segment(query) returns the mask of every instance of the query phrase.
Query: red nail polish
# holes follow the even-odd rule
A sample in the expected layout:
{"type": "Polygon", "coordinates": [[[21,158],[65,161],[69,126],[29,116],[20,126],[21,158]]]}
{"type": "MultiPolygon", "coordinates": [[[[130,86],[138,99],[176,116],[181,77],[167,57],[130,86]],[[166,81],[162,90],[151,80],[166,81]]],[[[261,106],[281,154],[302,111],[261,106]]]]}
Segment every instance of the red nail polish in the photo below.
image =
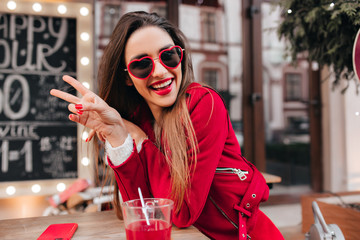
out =
{"type": "Polygon", "coordinates": [[[75,108],[79,110],[83,108],[83,105],[81,104],[77,104],[76,103],[75,108]]]}
{"type": "Polygon", "coordinates": [[[76,112],[80,115],[84,114],[83,113],[83,111],[79,110],[76,112]]]}
{"type": "Polygon", "coordinates": [[[88,138],[84,141],[87,142],[89,141],[89,138],[88,138]]]}

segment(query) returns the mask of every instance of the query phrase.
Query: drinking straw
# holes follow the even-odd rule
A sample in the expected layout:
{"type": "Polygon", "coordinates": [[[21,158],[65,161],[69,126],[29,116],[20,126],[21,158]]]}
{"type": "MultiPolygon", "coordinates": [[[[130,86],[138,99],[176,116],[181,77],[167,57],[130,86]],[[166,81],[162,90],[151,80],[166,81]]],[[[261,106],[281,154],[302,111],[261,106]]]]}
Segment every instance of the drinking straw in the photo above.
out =
{"type": "Polygon", "coordinates": [[[142,206],[142,210],[145,216],[146,221],[147,225],[150,225],[149,218],[147,214],[145,205],[144,201],[140,187],[138,187],[138,191],[139,193],[140,199],[142,206]]]}

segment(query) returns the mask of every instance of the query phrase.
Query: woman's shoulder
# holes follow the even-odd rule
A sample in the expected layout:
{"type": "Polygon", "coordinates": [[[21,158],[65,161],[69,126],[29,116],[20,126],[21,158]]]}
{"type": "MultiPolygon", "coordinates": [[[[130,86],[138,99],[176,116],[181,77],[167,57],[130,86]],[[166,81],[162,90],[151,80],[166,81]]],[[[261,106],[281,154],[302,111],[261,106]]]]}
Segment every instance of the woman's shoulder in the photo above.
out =
{"type": "Polygon", "coordinates": [[[224,102],[221,96],[215,90],[208,86],[203,85],[199,83],[191,83],[187,88],[187,100],[190,109],[194,108],[200,101],[209,101],[209,102],[212,106],[215,104],[224,104],[224,102]]]}
{"type": "Polygon", "coordinates": [[[215,90],[208,86],[200,84],[201,83],[193,82],[195,83],[191,83],[187,88],[186,92],[188,97],[194,98],[195,97],[202,97],[209,94],[212,95],[216,94],[217,96],[218,94],[215,90]]]}

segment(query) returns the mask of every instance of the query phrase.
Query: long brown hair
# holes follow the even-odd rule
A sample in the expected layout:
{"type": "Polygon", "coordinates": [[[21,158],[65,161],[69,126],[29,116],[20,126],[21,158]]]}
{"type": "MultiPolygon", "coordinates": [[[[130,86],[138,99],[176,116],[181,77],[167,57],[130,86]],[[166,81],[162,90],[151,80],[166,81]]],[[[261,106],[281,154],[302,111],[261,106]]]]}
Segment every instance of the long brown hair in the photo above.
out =
{"type": "MultiPolygon", "coordinates": [[[[98,77],[99,83],[99,96],[105,100],[108,104],[118,110],[121,115],[124,119],[129,119],[140,104],[146,104],[142,97],[133,86],[128,86],[125,80],[129,77],[124,69],[126,68],[124,55],[126,43],[133,32],[145,26],[155,26],[165,30],[170,36],[175,44],[185,49],[181,66],[182,68],[182,80],[179,93],[176,101],[173,106],[166,108],[162,113],[161,120],[155,124],[154,130],[155,130],[156,143],[164,155],[169,167],[171,175],[171,198],[174,200],[177,212],[179,210],[190,186],[191,173],[195,168],[196,164],[197,142],[195,134],[186,103],[186,89],[194,79],[190,52],[186,38],[182,32],[165,19],[160,17],[156,13],[136,12],[132,12],[123,15],[117,24],[113,32],[109,43],[105,49],[99,67],[98,77]]],[[[115,208],[120,211],[117,185],[115,180],[115,208]]]]}

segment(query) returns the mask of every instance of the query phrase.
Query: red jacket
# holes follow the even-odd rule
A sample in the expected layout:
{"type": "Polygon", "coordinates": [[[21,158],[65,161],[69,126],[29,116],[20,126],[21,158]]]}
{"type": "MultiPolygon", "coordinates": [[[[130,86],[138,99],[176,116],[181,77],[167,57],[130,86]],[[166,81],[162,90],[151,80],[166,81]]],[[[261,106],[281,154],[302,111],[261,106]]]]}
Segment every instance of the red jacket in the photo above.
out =
{"type": "MultiPolygon", "coordinates": [[[[173,223],[179,227],[186,227],[193,225],[209,237],[213,239],[247,239],[248,235],[253,239],[268,239],[275,240],[284,238],[273,224],[259,209],[259,202],[267,200],[269,192],[268,187],[261,173],[241,155],[240,147],[230,122],[227,111],[221,98],[216,92],[193,82],[189,87],[187,91],[188,108],[198,142],[199,150],[195,172],[192,178],[190,191],[183,203],[179,212],[173,216],[173,223]]],[[[114,170],[121,194],[124,201],[139,198],[137,190],[140,186],[145,197],[169,198],[171,186],[169,169],[162,154],[155,145],[154,135],[152,125],[152,117],[149,110],[144,110],[137,118],[143,120],[137,124],[148,134],[149,139],[144,141],[141,151],[138,153],[135,148],[131,156],[119,166],[114,166],[109,160],[109,164],[114,170]]]]}

